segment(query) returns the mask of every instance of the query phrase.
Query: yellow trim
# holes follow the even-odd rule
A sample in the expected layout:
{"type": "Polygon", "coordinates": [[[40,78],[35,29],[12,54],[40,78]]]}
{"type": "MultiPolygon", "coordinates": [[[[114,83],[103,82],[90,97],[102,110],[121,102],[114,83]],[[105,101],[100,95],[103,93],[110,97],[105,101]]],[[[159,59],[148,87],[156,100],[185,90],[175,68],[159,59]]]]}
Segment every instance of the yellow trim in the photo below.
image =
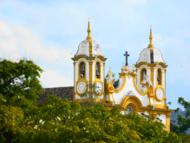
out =
{"type": "Polygon", "coordinates": [[[166,107],[166,105],[164,104],[156,104],[156,108],[165,109],[166,107]]]}
{"type": "Polygon", "coordinates": [[[98,54],[97,58],[103,61],[106,61],[107,58],[103,57],[105,56],[99,55],[98,54]]]}
{"type": "Polygon", "coordinates": [[[93,86],[92,88],[93,85],[92,80],[92,72],[93,74],[92,70],[93,66],[92,68],[93,61],[91,59],[89,62],[89,85],[90,83],[89,90],[89,94],[92,99],[93,90],[93,86]]]}
{"type": "Polygon", "coordinates": [[[139,88],[136,83],[136,76],[133,76],[133,85],[138,93],[143,96],[147,95],[146,94],[146,92],[142,92],[139,88]]]}
{"type": "Polygon", "coordinates": [[[160,62],[154,62],[154,64],[152,64],[145,62],[140,62],[136,64],[135,67],[138,68],[143,65],[145,65],[149,67],[152,65],[155,66],[159,65],[163,67],[164,68],[166,68],[168,65],[164,63],[160,62]]]}
{"type": "Polygon", "coordinates": [[[103,84],[103,81],[101,79],[97,78],[95,78],[94,82],[102,82],[103,84]]]}
{"type": "Polygon", "coordinates": [[[151,78],[152,85],[154,88],[155,83],[154,85],[154,65],[151,65],[150,70],[151,76],[150,74],[151,78]]]}
{"type": "Polygon", "coordinates": [[[89,57],[86,55],[77,55],[73,57],[72,60],[75,61],[79,60],[80,58],[84,58],[88,60],[89,60],[89,57]]]}
{"type": "MultiPolygon", "coordinates": [[[[83,99],[76,99],[75,101],[80,103],[83,102],[97,102],[97,99],[93,98],[87,98],[83,99]]],[[[102,100],[101,98],[99,102],[104,102],[103,98],[102,100]]]]}
{"type": "Polygon", "coordinates": [[[126,84],[126,77],[125,76],[120,79],[123,79],[122,85],[117,89],[113,88],[115,89],[114,92],[117,93],[121,92],[125,86],[126,84]]]}
{"type": "MultiPolygon", "coordinates": [[[[88,60],[89,60],[89,57],[86,55],[77,55],[73,57],[72,60],[75,61],[79,60],[80,58],[84,58],[88,60]]],[[[97,57],[92,57],[93,60],[95,60],[95,58],[97,58],[103,61],[106,61],[107,58],[103,57],[105,56],[99,55],[97,57]]]]}
{"type": "Polygon", "coordinates": [[[124,97],[121,102],[120,105],[123,109],[126,109],[129,105],[133,107],[135,112],[139,112],[141,107],[142,107],[142,104],[140,100],[135,96],[124,96],[124,97]]]}
{"type": "Polygon", "coordinates": [[[166,131],[170,132],[170,113],[167,113],[166,116],[166,131]]]}
{"type": "Polygon", "coordinates": [[[106,94],[111,94],[115,92],[115,89],[112,82],[110,83],[111,82],[107,83],[106,82],[105,93],[106,94]]]}

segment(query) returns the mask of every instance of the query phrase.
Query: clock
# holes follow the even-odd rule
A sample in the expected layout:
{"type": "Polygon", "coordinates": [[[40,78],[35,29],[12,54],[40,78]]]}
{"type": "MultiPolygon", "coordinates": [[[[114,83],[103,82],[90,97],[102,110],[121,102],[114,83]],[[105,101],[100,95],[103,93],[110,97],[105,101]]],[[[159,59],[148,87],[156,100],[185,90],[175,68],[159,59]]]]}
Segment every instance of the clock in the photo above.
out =
{"type": "Polygon", "coordinates": [[[156,98],[160,101],[164,99],[164,92],[163,88],[159,87],[156,89],[156,98]]]}
{"type": "Polygon", "coordinates": [[[86,91],[87,85],[86,87],[86,82],[78,82],[77,86],[77,90],[78,94],[84,94],[86,91]]]}
{"type": "Polygon", "coordinates": [[[100,82],[96,82],[95,85],[95,92],[97,95],[101,95],[103,90],[103,84],[100,82]]]}

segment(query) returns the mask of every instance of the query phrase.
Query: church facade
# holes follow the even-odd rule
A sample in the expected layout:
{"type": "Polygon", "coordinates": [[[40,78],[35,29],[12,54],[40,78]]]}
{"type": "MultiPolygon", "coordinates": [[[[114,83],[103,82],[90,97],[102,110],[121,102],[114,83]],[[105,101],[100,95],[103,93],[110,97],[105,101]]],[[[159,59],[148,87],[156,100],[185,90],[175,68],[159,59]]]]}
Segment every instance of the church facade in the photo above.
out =
{"type": "Polygon", "coordinates": [[[167,65],[165,62],[159,49],[155,48],[152,42],[152,30],[150,30],[149,45],[140,52],[139,58],[133,68],[128,66],[128,54],[129,53],[125,52],[126,60],[125,66],[121,67],[121,71],[119,74],[119,78],[117,81],[114,76],[110,68],[107,74],[105,73],[106,57],[104,56],[98,43],[92,39],[91,32],[90,22],[88,22],[87,38],[79,44],[77,51],[73,58],[72,58],[74,66],[74,83],[73,100],[81,102],[99,102],[108,103],[112,105],[119,105],[124,113],[131,112],[135,112],[140,114],[149,115],[154,117],[162,122],[165,126],[168,131],[170,130],[170,116],[171,110],[169,110],[166,104],[166,75],[167,65]]]}

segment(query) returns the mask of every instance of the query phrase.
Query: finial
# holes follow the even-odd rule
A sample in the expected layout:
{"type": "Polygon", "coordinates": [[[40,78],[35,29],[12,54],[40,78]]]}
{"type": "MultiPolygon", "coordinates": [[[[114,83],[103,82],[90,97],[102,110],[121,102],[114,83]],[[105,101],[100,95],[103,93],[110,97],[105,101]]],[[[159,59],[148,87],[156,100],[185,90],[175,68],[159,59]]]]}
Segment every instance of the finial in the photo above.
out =
{"type": "Polygon", "coordinates": [[[92,40],[91,33],[90,21],[88,19],[88,26],[87,33],[88,31],[87,40],[90,41],[92,40]]]}
{"type": "Polygon", "coordinates": [[[152,28],[150,26],[150,30],[149,41],[149,48],[153,48],[152,39],[152,28]]]}

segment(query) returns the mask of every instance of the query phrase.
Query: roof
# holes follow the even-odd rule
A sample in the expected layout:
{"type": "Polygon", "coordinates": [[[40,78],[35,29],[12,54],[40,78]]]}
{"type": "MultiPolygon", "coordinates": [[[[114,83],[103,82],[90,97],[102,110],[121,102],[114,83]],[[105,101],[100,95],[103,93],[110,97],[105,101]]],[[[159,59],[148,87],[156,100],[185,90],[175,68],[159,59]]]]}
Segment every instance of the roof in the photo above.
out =
{"type": "MultiPolygon", "coordinates": [[[[75,56],[81,55],[84,55],[89,56],[89,50],[90,46],[88,40],[85,40],[81,42],[78,47],[77,54],[76,52],[75,56]]],[[[100,45],[96,42],[97,41],[92,40],[92,55],[95,55],[93,56],[98,55],[104,56],[103,55],[103,53],[102,53],[100,45]]]]}
{"type": "Polygon", "coordinates": [[[151,48],[153,49],[148,48],[144,48],[141,52],[138,60],[137,63],[144,62],[149,63],[156,62],[161,63],[165,63],[162,56],[161,52],[156,48],[151,48]],[[152,53],[152,59],[151,56],[151,51],[152,53]]]}
{"type": "Polygon", "coordinates": [[[44,88],[41,95],[40,96],[39,102],[41,103],[45,103],[44,102],[47,98],[48,96],[53,95],[60,97],[64,99],[73,100],[74,92],[74,87],[70,86],[68,87],[62,87],[48,88],[44,88]]]}

